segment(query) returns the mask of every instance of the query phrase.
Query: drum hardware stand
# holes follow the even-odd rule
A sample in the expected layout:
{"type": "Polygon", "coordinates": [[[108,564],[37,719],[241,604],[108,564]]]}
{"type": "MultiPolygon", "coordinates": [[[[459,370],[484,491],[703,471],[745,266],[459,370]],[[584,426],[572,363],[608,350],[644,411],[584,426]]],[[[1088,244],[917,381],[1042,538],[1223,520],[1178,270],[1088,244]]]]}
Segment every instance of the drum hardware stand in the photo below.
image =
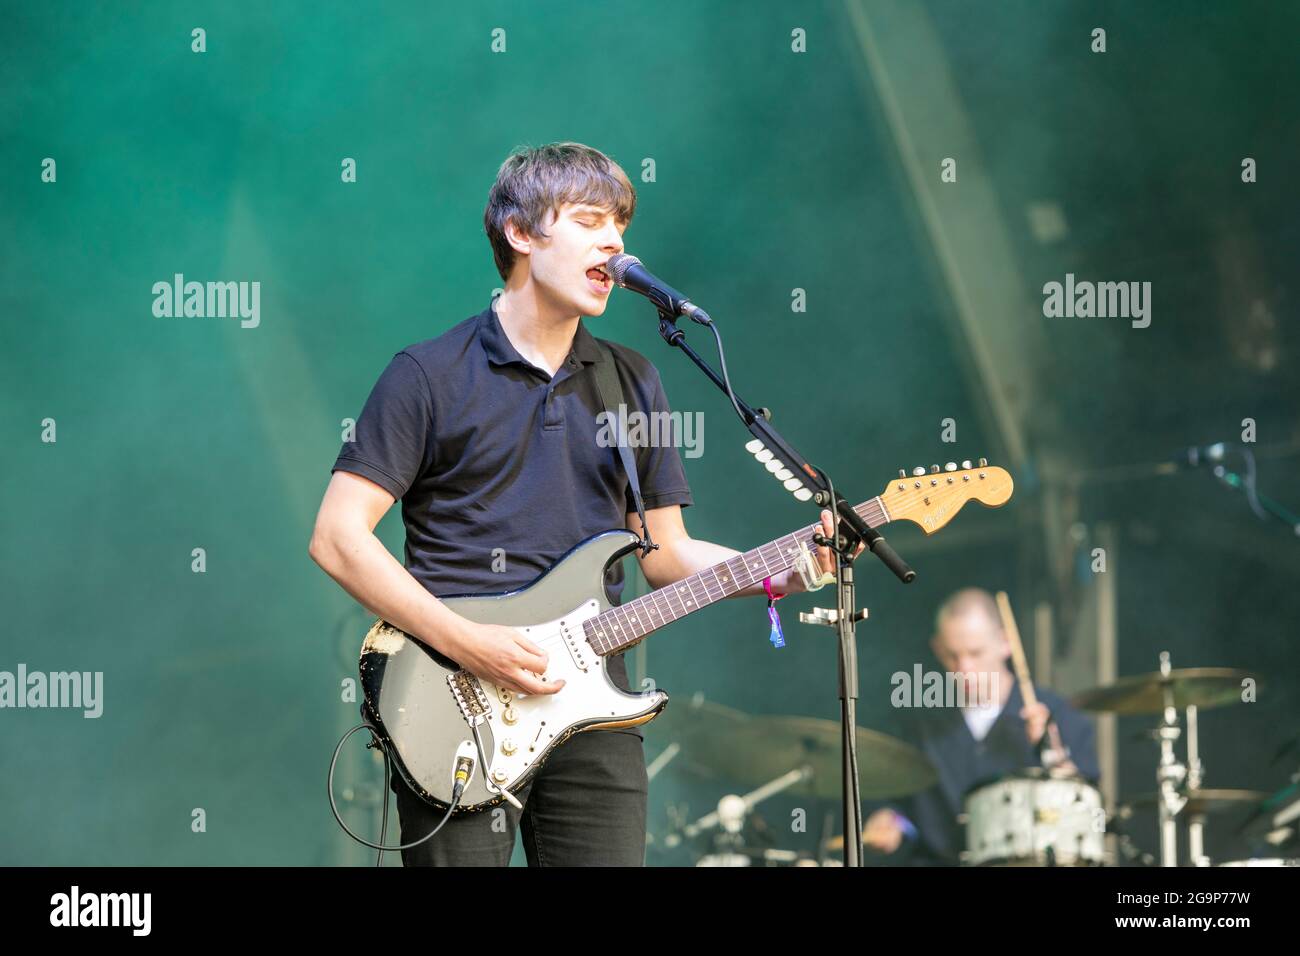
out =
{"type": "Polygon", "coordinates": [[[651,762],[647,767],[647,780],[653,780],[671,761],[677,757],[681,750],[681,745],[674,740],[657,756],[651,762]]]}
{"type": "MultiPolygon", "coordinates": [[[[844,496],[836,492],[829,476],[802,457],[770,424],[771,412],[765,408],[759,414],[736,394],[728,378],[721,337],[712,319],[695,319],[715,333],[722,373],[721,377],[685,340],[685,334],[676,324],[678,316],[657,303],[660,335],[668,345],[679,349],[725,394],[745,426],[764,448],[790,472],[797,500],[812,499],[819,508],[827,508],[832,514],[834,542],[830,543],[836,554],[837,607],[835,625],[839,632],[838,676],[842,723],[843,804],[846,866],[862,865],[862,819],[857,757],[856,716],[858,681],[854,626],[861,616],[854,610],[852,564],[860,541],[904,583],[910,583],[917,575],[878,532],[869,526],[844,496]]],[[[817,535],[819,545],[827,541],[817,535]]]]}
{"type": "MultiPolygon", "coordinates": [[[[1188,767],[1187,786],[1188,792],[1194,794],[1201,786],[1203,774],[1203,766],[1199,758],[1197,712],[1197,705],[1188,705],[1186,709],[1188,767]]],[[[1210,858],[1204,854],[1203,838],[1206,815],[1203,811],[1190,814],[1188,824],[1188,849],[1190,861],[1193,866],[1204,867],[1210,866],[1210,858]]]]}
{"type": "MultiPolygon", "coordinates": [[[[1187,801],[1178,789],[1187,775],[1187,767],[1177,760],[1174,747],[1181,733],[1178,721],[1172,684],[1166,683],[1162,688],[1164,703],[1162,724],[1152,733],[1160,742],[1161,754],[1156,776],[1159,795],[1158,805],[1160,836],[1160,866],[1177,867],[1177,815],[1187,801]]],[[[1160,671],[1163,677],[1171,673],[1170,653],[1163,650],[1160,654],[1160,671]]]]}
{"type": "Polygon", "coordinates": [[[791,771],[769,782],[742,796],[733,794],[726,795],[718,802],[717,809],[696,821],[681,827],[682,833],[670,835],[664,842],[669,846],[675,846],[681,843],[683,838],[690,839],[701,833],[719,826],[728,834],[738,834],[743,827],[745,819],[757,804],[793,786],[811,779],[813,775],[810,767],[805,766],[791,771]]]}
{"type": "MultiPolygon", "coordinates": [[[[690,839],[717,827],[721,831],[715,842],[715,849],[720,850],[723,858],[734,855],[745,846],[742,832],[747,818],[757,804],[813,777],[812,768],[805,766],[794,770],[742,796],[733,794],[726,795],[719,801],[715,810],[694,822],[681,827],[681,832],[669,834],[664,840],[665,846],[671,848],[680,845],[684,839],[690,839]]],[[[790,860],[784,859],[787,854],[783,851],[764,851],[764,860],[792,862],[798,854],[789,853],[790,860]]]]}

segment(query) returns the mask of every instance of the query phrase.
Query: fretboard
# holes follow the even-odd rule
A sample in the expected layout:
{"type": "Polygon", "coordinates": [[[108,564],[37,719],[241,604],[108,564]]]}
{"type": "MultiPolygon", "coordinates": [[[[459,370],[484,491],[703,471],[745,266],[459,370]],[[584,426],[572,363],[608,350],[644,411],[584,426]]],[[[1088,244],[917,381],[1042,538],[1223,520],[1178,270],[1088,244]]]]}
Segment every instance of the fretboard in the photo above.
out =
{"type": "MultiPolygon", "coordinates": [[[[658,629],[703,608],[762,582],[767,578],[794,566],[801,544],[816,548],[813,535],[820,530],[820,524],[813,524],[618,606],[611,608],[584,622],[584,632],[590,646],[601,656],[623,652],[658,629]]],[[[883,526],[889,519],[880,498],[876,497],[856,507],[856,511],[870,527],[883,526]]]]}

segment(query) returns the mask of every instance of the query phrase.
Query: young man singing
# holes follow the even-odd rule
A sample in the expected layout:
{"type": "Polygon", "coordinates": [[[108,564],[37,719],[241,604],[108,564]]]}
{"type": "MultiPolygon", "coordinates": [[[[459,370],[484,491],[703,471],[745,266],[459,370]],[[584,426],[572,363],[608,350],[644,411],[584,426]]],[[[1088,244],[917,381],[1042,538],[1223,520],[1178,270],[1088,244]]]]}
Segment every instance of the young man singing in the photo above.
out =
{"type": "MultiPolygon", "coordinates": [[[[582,539],[617,526],[642,531],[617,450],[598,443],[600,405],[593,367],[604,355],[581,319],[603,315],[613,283],[597,268],[623,249],[623,235],[635,212],[636,194],[624,171],[601,152],[574,142],[519,150],[503,162],[489,196],[483,221],[505,289],[486,309],[436,337],[400,350],[379,377],[357,423],[355,441],[343,445],[319,511],[309,549],[310,557],[368,610],[437,650],[483,680],[523,694],[564,694],[564,681],[545,682],[548,654],[513,627],[476,623],[456,614],[435,595],[506,592],[528,584],[582,539]],[[372,531],[398,498],[406,531],[405,566],[397,562],[372,531]]],[[[507,865],[520,827],[529,865],[640,865],[644,862],[647,783],[641,733],[633,729],[578,733],[559,746],[518,796],[524,810],[503,805],[507,826],[494,825],[497,813],[456,814],[435,837],[402,854],[405,865],[507,865]]],[[[739,553],[687,535],[680,510],[693,501],[677,449],[639,446],[633,450],[651,536],[660,547],[638,560],[648,583],[657,589],[739,553]]],[[[627,403],[645,414],[670,410],[658,372],[643,355],[609,341],[627,403]]],[[[419,839],[436,826],[443,813],[417,797],[397,773],[393,774],[403,844],[419,839]]],[[[776,593],[802,590],[802,579],[792,570],[771,579],[776,593]]],[[[610,677],[627,690],[626,666],[618,656],[609,663],[610,677]]],[[[623,584],[620,567],[608,587],[616,603],[623,584]]],[[[817,555],[823,569],[834,568],[830,550],[821,547],[817,555]]],[[[830,512],[822,512],[825,534],[830,534],[830,512]]]]}

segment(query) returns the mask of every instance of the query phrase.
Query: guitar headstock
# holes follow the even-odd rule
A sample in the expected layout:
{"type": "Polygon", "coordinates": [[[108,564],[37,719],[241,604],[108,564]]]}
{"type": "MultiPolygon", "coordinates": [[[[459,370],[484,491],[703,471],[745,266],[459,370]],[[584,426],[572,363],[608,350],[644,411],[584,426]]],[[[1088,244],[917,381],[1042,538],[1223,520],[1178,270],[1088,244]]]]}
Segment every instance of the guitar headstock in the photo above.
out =
{"type": "Polygon", "coordinates": [[[960,466],[950,461],[943,469],[933,464],[930,469],[916,468],[910,473],[900,470],[900,476],[889,483],[880,496],[891,521],[908,520],[920,526],[927,535],[936,532],[947,524],[968,501],[975,500],[988,507],[998,507],[1009,501],[1015,485],[1008,472],[1001,468],[988,466],[985,459],[980,459],[977,467],[972,467],[970,461],[963,461],[960,466]]]}

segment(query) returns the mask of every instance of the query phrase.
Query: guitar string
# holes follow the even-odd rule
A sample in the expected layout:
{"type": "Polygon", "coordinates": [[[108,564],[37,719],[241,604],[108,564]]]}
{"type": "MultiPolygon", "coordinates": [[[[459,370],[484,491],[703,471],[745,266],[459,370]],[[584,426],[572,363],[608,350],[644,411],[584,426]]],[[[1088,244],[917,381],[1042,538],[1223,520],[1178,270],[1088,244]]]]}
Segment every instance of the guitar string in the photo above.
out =
{"type": "MultiPolygon", "coordinates": [[[[623,643],[627,633],[617,620],[621,613],[629,631],[636,635],[624,645],[630,647],[660,628],[704,607],[709,606],[772,575],[788,569],[795,564],[781,548],[781,543],[790,538],[813,547],[812,532],[820,530],[820,524],[810,524],[796,531],[720,562],[693,574],[682,580],[639,596],[624,604],[614,606],[581,622],[584,640],[599,657],[618,652],[613,648],[603,649],[603,642],[613,642],[615,647],[623,643]],[[745,566],[751,581],[730,591],[717,580],[717,569],[724,568],[730,581],[738,580],[732,565],[752,553],[763,563],[763,574],[754,574],[759,565],[745,566]],[[646,620],[653,625],[647,631],[641,628],[640,617],[628,618],[627,611],[640,603],[646,610],[646,620]],[[611,629],[609,622],[614,622],[614,636],[603,637],[591,633],[593,623],[603,619],[607,622],[601,627],[608,633],[611,629]],[[674,590],[690,594],[690,601],[683,603],[679,595],[676,599],[682,611],[675,611],[669,598],[674,590]],[[706,599],[700,601],[696,594],[696,583],[702,587],[706,599]],[[658,613],[662,623],[654,626],[651,612],[658,613]],[[716,582],[710,586],[705,575],[712,573],[716,582]],[[777,550],[770,564],[768,553],[772,548],[777,550]],[[660,602],[669,611],[667,616],[660,606],[660,602]]],[[[869,523],[883,524],[887,515],[878,496],[856,507],[855,511],[869,523]]],[[[531,641],[542,649],[565,647],[567,642],[561,633],[531,641]]]]}

